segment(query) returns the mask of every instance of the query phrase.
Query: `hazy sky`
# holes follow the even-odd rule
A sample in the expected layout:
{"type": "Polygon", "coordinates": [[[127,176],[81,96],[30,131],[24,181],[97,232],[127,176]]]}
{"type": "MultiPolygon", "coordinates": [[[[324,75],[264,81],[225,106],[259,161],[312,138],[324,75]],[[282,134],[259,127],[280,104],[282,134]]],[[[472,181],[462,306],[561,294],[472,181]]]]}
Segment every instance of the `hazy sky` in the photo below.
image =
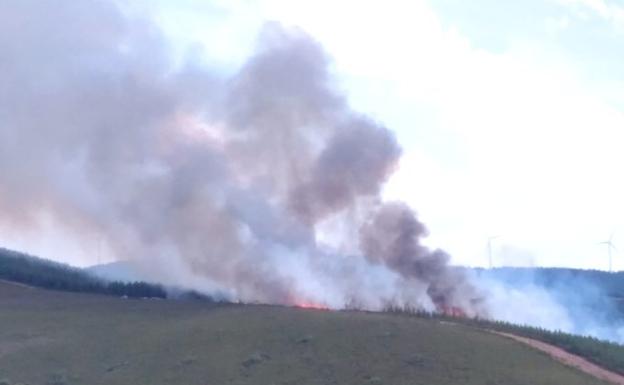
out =
{"type": "MultiPolygon", "coordinates": [[[[622,251],[614,251],[614,268],[624,270],[624,177],[621,172],[624,158],[624,1],[580,0],[507,1],[491,0],[330,1],[326,0],[302,1],[273,0],[259,1],[151,1],[135,2],[128,12],[149,12],[169,36],[173,49],[180,55],[195,55],[206,64],[225,72],[233,71],[251,51],[257,31],[266,19],[302,27],[321,43],[335,61],[334,71],[354,107],[393,128],[406,151],[399,169],[386,188],[385,196],[404,200],[414,207],[432,232],[427,243],[449,250],[457,264],[486,265],[488,236],[501,236],[493,241],[494,261],[496,265],[539,265],[607,269],[608,263],[606,247],[596,244],[614,234],[614,242],[622,251]]],[[[26,241],[34,252],[43,253],[58,244],[53,234],[36,242],[14,239],[7,243],[23,249],[26,241]]]]}
{"type": "MultiPolygon", "coordinates": [[[[501,236],[493,242],[495,264],[527,264],[603,268],[608,266],[606,248],[596,244],[614,234],[614,244],[624,239],[624,187],[621,169],[624,159],[624,2],[582,0],[540,1],[456,0],[424,1],[313,1],[206,2],[188,1],[153,9],[162,24],[179,41],[200,41],[208,61],[227,68],[245,56],[263,19],[272,19],[302,27],[322,43],[335,60],[336,70],[354,106],[382,121],[396,131],[406,151],[400,170],[388,185],[386,196],[408,200],[431,229],[430,244],[450,250],[456,263],[484,265],[487,259],[486,246],[488,236],[501,236]]],[[[614,251],[614,267],[624,269],[624,255],[614,251]]]]}

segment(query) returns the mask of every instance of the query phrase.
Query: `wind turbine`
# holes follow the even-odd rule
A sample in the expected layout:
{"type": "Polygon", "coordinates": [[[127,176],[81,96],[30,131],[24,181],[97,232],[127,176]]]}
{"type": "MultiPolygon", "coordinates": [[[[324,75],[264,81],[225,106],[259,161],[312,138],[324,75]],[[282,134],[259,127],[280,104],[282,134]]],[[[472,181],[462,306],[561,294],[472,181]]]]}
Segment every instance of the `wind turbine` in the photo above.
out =
{"type": "Polygon", "coordinates": [[[489,267],[491,270],[493,266],[492,253],[492,241],[501,237],[498,235],[496,236],[492,236],[488,237],[487,243],[488,251],[488,257],[489,267]]]}
{"type": "Polygon", "coordinates": [[[612,250],[616,250],[617,252],[617,249],[613,243],[612,241],[613,239],[614,233],[611,233],[610,237],[609,237],[608,241],[601,242],[598,244],[603,244],[607,246],[609,262],[609,272],[612,272],[612,250]]]}

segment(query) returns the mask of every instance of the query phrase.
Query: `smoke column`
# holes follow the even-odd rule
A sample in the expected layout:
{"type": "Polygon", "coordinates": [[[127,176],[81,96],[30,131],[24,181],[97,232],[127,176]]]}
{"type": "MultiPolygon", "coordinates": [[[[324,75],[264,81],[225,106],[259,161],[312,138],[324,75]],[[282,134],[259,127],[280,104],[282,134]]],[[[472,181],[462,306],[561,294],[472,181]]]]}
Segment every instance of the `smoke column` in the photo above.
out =
{"type": "Polygon", "coordinates": [[[381,202],[380,191],[402,154],[391,130],[350,108],[329,74],[329,61],[321,46],[301,31],[269,23],[263,28],[254,53],[234,75],[224,76],[191,61],[175,67],[165,40],[153,23],[123,15],[110,1],[40,2],[19,0],[0,3],[0,206],[2,227],[33,230],[45,217],[79,237],[98,233],[120,259],[135,259],[158,280],[219,294],[233,300],[290,304],[311,303],[337,308],[353,304],[374,310],[393,305],[430,309],[457,305],[473,313],[474,290],[461,274],[449,267],[446,253],[428,250],[420,241],[427,231],[405,204],[381,202]],[[328,223],[342,223],[345,230],[341,247],[319,241],[319,228],[328,223]]]}

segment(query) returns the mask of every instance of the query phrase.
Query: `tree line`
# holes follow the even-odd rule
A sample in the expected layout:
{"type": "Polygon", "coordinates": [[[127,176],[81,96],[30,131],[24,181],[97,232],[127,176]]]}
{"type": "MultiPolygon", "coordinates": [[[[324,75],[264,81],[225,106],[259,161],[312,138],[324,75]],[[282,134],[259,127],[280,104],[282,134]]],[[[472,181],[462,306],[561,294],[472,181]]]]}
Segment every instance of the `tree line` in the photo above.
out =
{"type": "Polygon", "coordinates": [[[28,285],[47,289],[86,293],[92,293],[117,296],[125,296],[131,298],[167,298],[167,292],[162,286],[144,282],[132,282],[106,281],[96,277],[78,268],[5,249],[0,248],[0,279],[12,281],[28,285]]]}

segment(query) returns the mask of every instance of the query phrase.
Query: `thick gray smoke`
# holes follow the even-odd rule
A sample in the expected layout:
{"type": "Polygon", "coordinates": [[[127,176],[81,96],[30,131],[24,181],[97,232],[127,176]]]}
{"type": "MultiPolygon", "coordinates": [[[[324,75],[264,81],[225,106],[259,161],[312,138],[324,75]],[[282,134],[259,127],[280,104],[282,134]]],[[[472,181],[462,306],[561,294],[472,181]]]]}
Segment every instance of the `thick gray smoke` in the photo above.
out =
{"type": "Polygon", "coordinates": [[[426,231],[411,209],[400,203],[382,203],[379,192],[400,158],[401,150],[391,130],[352,110],[330,76],[328,59],[320,46],[303,32],[269,23],[262,32],[255,52],[236,74],[226,77],[191,61],[174,67],[166,42],[151,22],[129,18],[107,1],[74,1],[46,2],[17,0],[0,2],[0,194],[1,226],[32,229],[45,218],[65,227],[78,238],[99,234],[119,258],[136,260],[158,280],[222,295],[234,300],[343,307],[354,303],[372,310],[395,304],[430,309],[458,306],[473,314],[475,292],[461,274],[448,267],[448,256],[440,251],[431,252],[420,243],[426,231]],[[331,220],[359,230],[360,239],[348,254],[319,241],[319,227],[331,220]]]}
{"type": "Polygon", "coordinates": [[[464,309],[474,309],[478,307],[479,296],[462,271],[449,268],[448,264],[450,257],[444,252],[440,250],[431,251],[420,243],[427,231],[424,225],[417,220],[413,211],[403,203],[395,202],[382,205],[361,229],[361,243],[362,251],[368,260],[374,263],[382,263],[406,278],[425,282],[428,288],[427,293],[433,302],[443,307],[451,305],[464,309]],[[459,298],[466,302],[458,303],[459,298]]]}

